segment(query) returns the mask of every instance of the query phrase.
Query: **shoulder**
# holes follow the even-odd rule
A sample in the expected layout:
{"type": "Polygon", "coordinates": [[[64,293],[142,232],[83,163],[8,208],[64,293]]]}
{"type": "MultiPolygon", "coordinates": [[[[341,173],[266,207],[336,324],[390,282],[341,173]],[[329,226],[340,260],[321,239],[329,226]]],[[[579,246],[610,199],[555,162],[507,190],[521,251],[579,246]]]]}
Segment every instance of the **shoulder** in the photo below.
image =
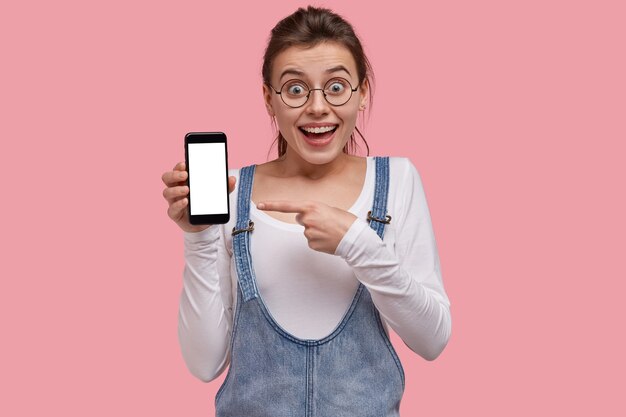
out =
{"type": "Polygon", "coordinates": [[[390,180],[394,183],[404,183],[414,181],[415,178],[419,176],[418,170],[409,158],[405,157],[389,156],[389,162],[390,180]]]}
{"type": "MultiPolygon", "coordinates": [[[[248,165],[236,168],[229,168],[228,173],[229,176],[234,176],[237,180],[239,179],[241,175],[241,171],[245,168],[247,168],[252,166],[255,164],[250,164],[252,165],[248,165]]],[[[255,172],[257,171],[255,168],[255,172]]],[[[256,164],[255,167],[257,167],[256,164]]]]}
{"type": "Polygon", "coordinates": [[[389,186],[389,203],[398,209],[401,207],[408,208],[415,197],[423,193],[423,187],[419,172],[417,168],[409,158],[405,157],[390,157],[389,162],[390,170],[389,175],[390,179],[389,186]]]}
{"type": "MultiPolygon", "coordinates": [[[[389,164],[390,195],[400,192],[408,187],[410,187],[416,176],[419,176],[415,167],[409,158],[393,156],[387,156],[389,164]]],[[[372,172],[368,177],[371,182],[374,182],[375,178],[375,166],[376,168],[375,156],[373,156],[368,158],[369,168],[372,172]]]]}

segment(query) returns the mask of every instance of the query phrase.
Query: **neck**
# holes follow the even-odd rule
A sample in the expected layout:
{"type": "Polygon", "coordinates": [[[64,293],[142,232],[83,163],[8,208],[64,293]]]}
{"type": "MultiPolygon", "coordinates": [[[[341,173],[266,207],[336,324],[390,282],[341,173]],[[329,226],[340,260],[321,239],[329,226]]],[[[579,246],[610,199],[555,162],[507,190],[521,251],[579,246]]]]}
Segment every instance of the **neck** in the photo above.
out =
{"type": "Polygon", "coordinates": [[[288,146],[284,155],[277,160],[279,164],[281,175],[287,177],[303,177],[314,180],[320,179],[340,173],[348,164],[353,157],[343,152],[331,161],[321,164],[315,164],[305,160],[299,155],[291,150],[288,146]]]}

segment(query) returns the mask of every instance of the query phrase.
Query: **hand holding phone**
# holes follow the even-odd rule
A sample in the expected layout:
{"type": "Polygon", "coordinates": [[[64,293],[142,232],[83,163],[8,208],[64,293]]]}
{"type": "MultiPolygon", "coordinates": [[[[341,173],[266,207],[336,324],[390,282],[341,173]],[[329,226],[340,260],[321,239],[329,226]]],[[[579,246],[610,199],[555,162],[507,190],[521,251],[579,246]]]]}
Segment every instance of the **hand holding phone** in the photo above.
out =
{"type": "Polygon", "coordinates": [[[230,208],[228,204],[228,196],[235,188],[235,177],[228,177],[228,172],[226,146],[226,136],[222,133],[189,133],[185,138],[185,156],[186,162],[179,162],[172,171],[165,172],[161,177],[167,187],[163,191],[163,197],[168,201],[168,216],[182,229],[187,232],[199,232],[206,229],[212,224],[216,224],[220,222],[227,222],[230,215],[230,208]],[[192,197],[199,199],[218,197],[222,198],[222,206],[225,198],[227,208],[226,213],[217,213],[217,217],[210,218],[216,213],[200,213],[200,216],[210,216],[203,219],[189,220],[196,214],[190,216],[191,208],[190,202],[196,201],[192,197]],[[212,180],[217,186],[212,188],[211,186],[202,186],[202,169],[195,171],[192,167],[190,179],[189,164],[190,154],[192,163],[201,168],[209,164],[214,170],[214,175],[208,175],[208,179],[212,180]],[[197,148],[191,147],[191,153],[189,149],[189,143],[223,143],[223,154],[222,148],[218,146],[218,153],[214,152],[207,158],[203,156],[202,145],[198,154],[197,148]],[[217,158],[217,154],[222,154],[223,162],[210,163],[211,158],[217,158]],[[225,192],[218,191],[222,188],[220,184],[225,184],[225,192]],[[216,169],[223,164],[223,169],[216,169]],[[193,189],[190,194],[190,183],[193,189]],[[209,192],[215,188],[217,192],[209,192]]]}
{"type": "MultiPolygon", "coordinates": [[[[165,172],[162,176],[162,180],[167,186],[163,191],[163,197],[167,200],[169,205],[168,210],[168,216],[183,230],[187,232],[199,232],[207,229],[211,225],[193,225],[189,223],[188,214],[188,197],[189,191],[186,180],[188,176],[186,168],[185,162],[178,162],[172,171],[165,172]]],[[[229,179],[229,193],[234,190],[236,182],[236,178],[232,176],[229,179]]]]}

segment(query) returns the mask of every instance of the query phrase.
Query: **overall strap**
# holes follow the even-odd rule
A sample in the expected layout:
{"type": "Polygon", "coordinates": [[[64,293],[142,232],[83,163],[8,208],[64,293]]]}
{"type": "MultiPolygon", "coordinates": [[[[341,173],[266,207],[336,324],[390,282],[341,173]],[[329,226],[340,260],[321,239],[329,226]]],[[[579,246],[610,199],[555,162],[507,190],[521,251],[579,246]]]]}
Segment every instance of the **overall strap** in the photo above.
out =
{"type": "Polygon", "coordinates": [[[370,226],[383,240],[385,225],[390,223],[392,217],[387,214],[387,202],[389,186],[389,157],[375,157],[376,172],[375,187],[375,191],[372,210],[368,214],[367,220],[370,222],[370,226]]]}
{"type": "Polygon", "coordinates": [[[233,249],[239,284],[243,294],[243,301],[245,302],[257,297],[258,293],[255,282],[250,251],[250,234],[254,229],[254,224],[250,219],[250,198],[256,164],[241,168],[240,172],[238,198],[237,203],[237,220],[232,232],[233,242],[233,249]]]}

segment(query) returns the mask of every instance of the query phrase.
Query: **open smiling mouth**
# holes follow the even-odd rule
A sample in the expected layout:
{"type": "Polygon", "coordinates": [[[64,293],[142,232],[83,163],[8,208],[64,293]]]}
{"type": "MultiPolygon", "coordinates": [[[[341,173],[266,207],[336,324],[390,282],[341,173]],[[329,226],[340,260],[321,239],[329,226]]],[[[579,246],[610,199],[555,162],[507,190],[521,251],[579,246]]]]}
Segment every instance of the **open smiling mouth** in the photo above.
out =
{"type": "Polygon", "coordinates": [[[337,129],[338,125],[332,125],[334,126],[314,127],[316,128],[304,127],[299,127],[299,130],[303,133],[306,138],[313,140],[322,140],[330,138],[337,129]]]}

